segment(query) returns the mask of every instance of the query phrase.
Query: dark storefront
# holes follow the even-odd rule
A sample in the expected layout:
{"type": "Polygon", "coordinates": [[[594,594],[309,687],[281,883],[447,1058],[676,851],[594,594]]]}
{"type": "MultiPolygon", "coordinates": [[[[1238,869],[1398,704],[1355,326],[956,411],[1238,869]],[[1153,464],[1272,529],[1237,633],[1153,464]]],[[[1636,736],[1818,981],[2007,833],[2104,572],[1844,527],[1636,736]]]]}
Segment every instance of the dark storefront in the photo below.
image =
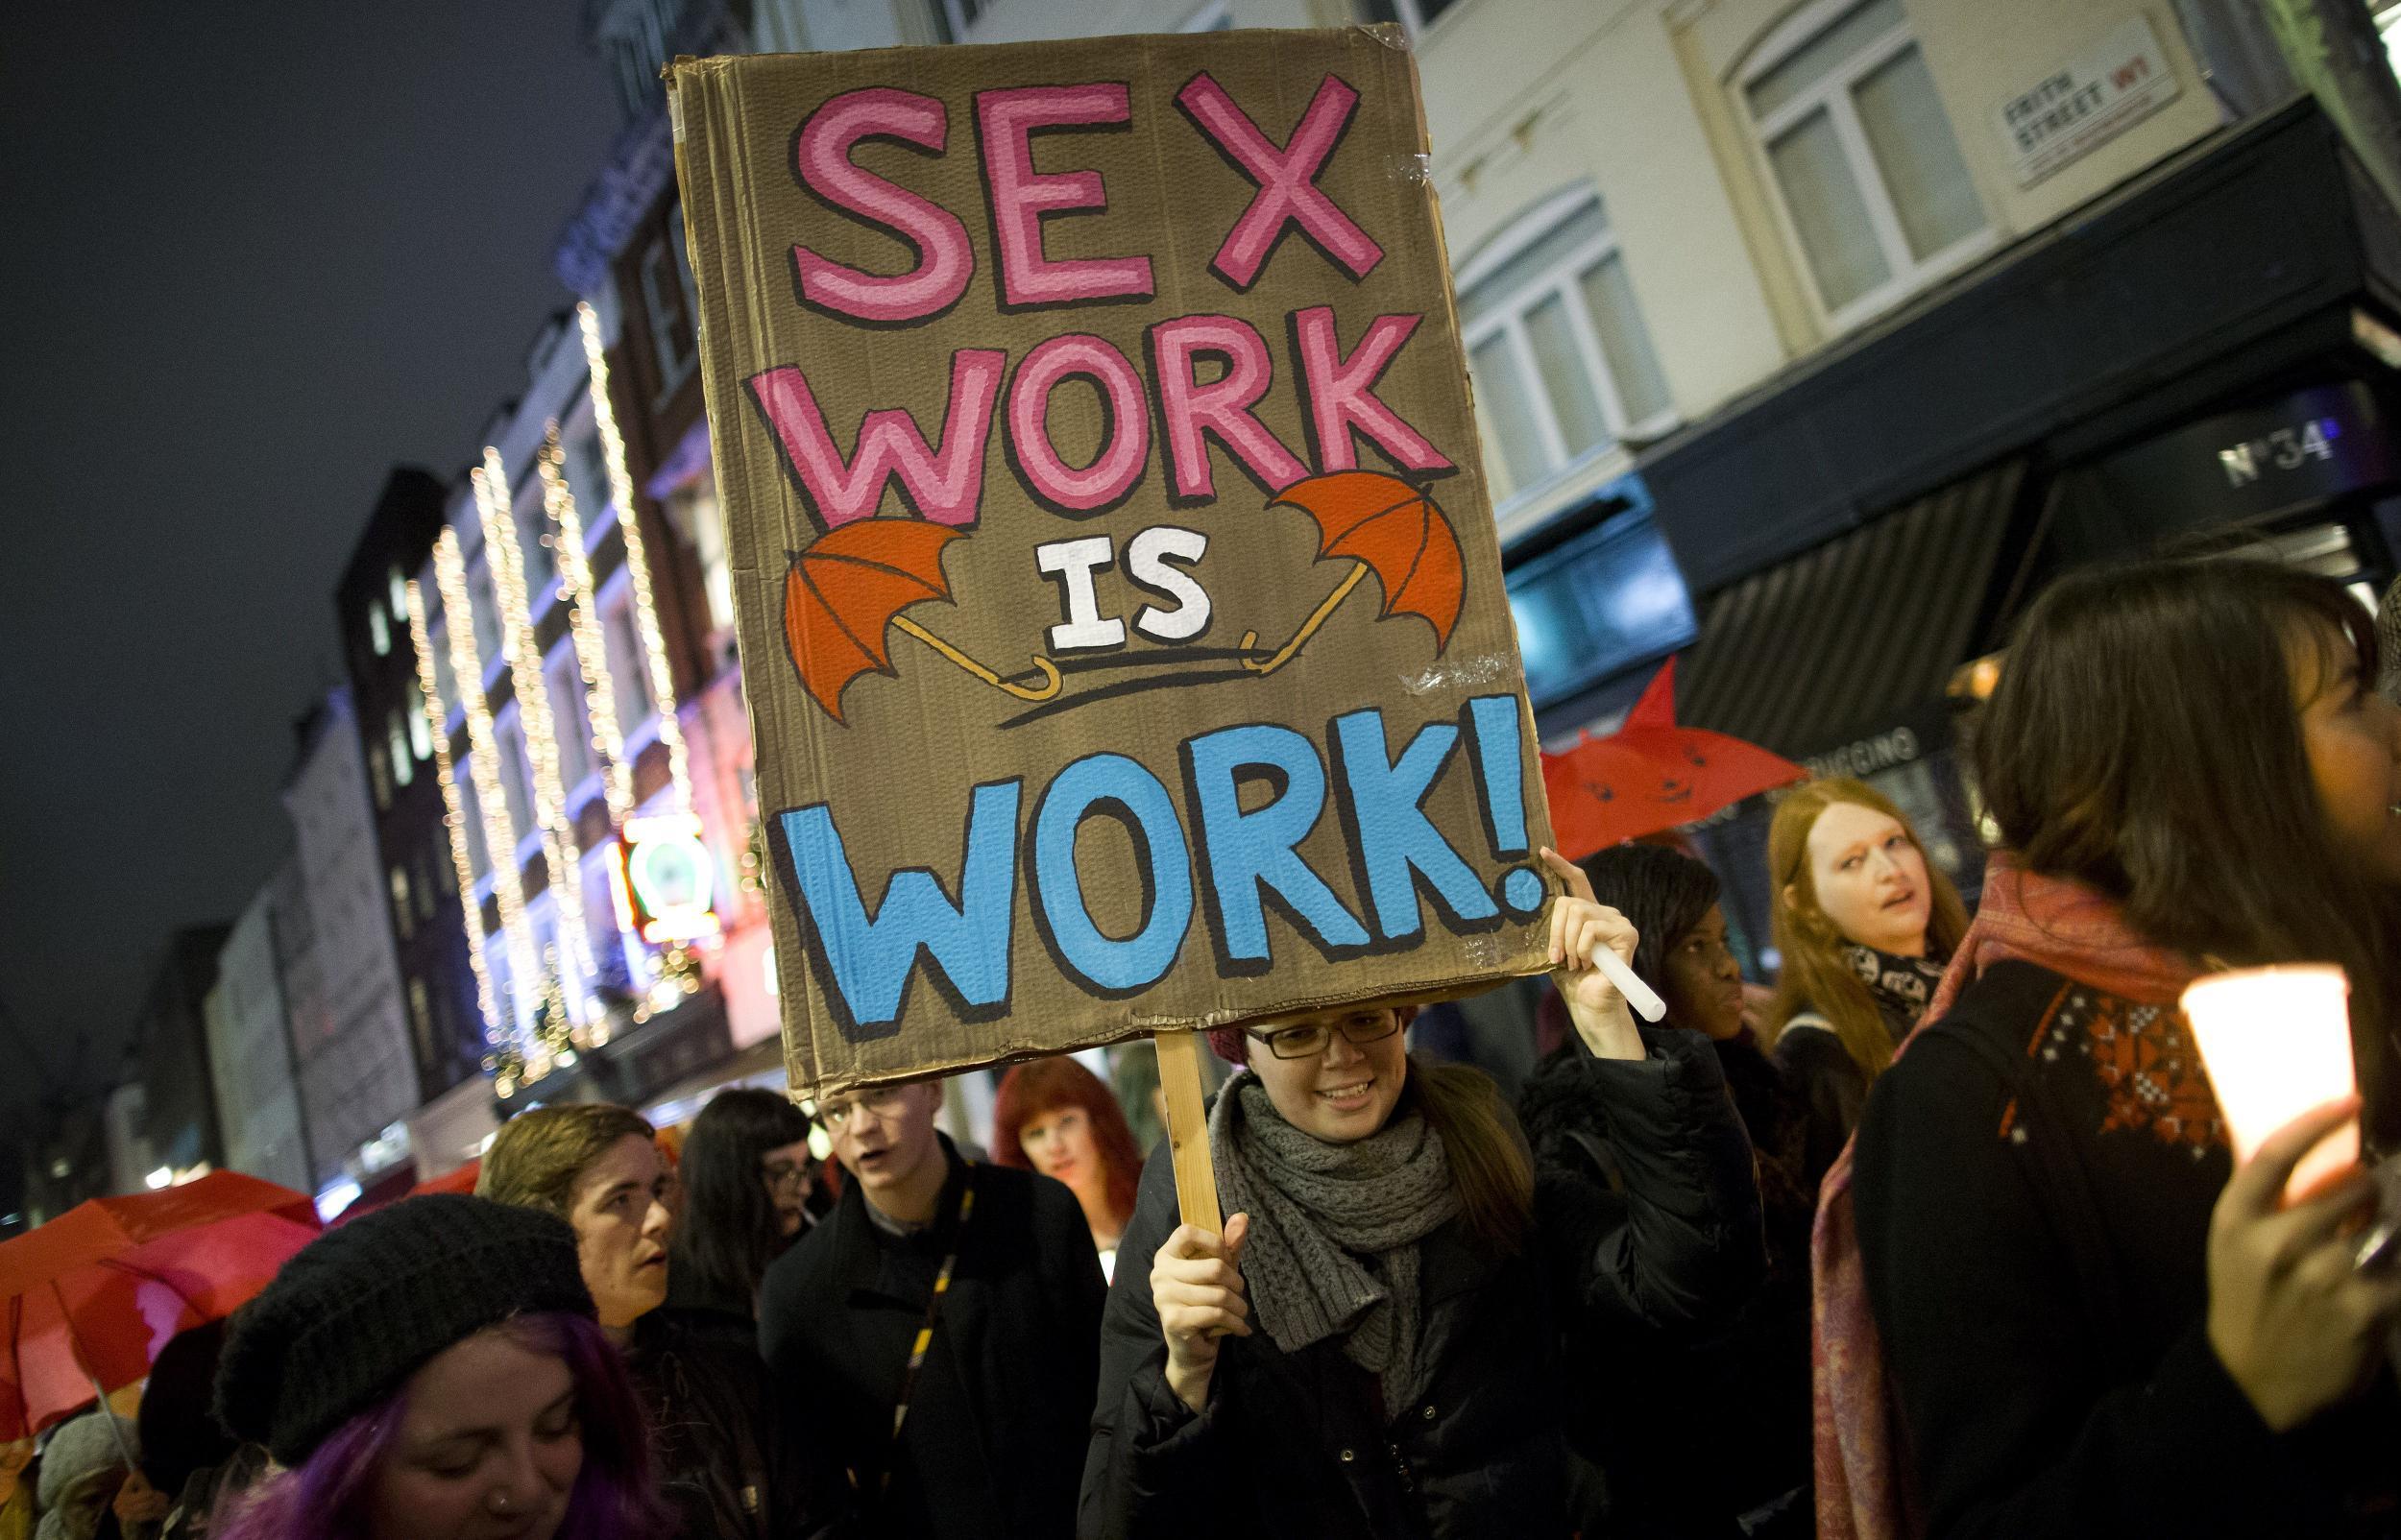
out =
{"type": "MultiPolygon", "coordinates": [[[[1968,666],[1997,651],[2023,607],[2051,576],[2076,566],[2160,551],[2260,542],[2282,558],[2352,582],[2368,600],[2395,574],[2401,517],[2401,226],[2314,103],[2303,100],[2214,133],[1869,328],[1808,358],[1643,455],[1620,515],[1661,532],[1695,600],[1698,627],[1681,672],[1680,718],[1753,740],[1829,774],[1863,775],[1910,810],[1938,858],[1972,895],[1980,881],[1980,851],[1961,759],[1960,721],[1994,670],[1968,666]]],[[[1695,833],[1724,878],[1742,928],[1764,927],[1764,805],[1745,806],[1695,833]]],[[[1657,651],[1585,675],[1551,698],[1589,719],[1638,687],[1657,651]]],[[[1513,595],[1526,590],[1540,557],[1511,552],[1513,595]]]]}
{"type": "Polygon", "coordinates": [[[1582,731],[1606,732],[1623,715],[1661,660],[1690,643],[1698,633],[1690,593],[1657,522],[1642,478],[1631,475],[1603,488],[1580,505],[1505,548],[1504,564],[1527,686],[1543,746],[1555,750],[1572,742],[1582,731]]]}

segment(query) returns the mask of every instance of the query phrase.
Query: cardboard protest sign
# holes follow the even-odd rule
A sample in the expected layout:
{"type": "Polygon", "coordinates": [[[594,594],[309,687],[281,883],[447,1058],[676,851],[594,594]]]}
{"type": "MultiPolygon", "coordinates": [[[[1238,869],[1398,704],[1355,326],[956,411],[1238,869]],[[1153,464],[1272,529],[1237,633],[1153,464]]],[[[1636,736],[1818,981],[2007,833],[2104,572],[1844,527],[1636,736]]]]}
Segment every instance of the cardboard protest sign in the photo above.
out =
{"type": "Polygon", "coordinates": [[[679,61],[670,78],[709,412],[731,546],[793,1084],[820,1090],[1365,999],[1442,995],[1543,966],[1545,886],[1532,854],[1550,835],[1451,301],[1412,60],[1395,31],[1350,29],[679,61]]]}

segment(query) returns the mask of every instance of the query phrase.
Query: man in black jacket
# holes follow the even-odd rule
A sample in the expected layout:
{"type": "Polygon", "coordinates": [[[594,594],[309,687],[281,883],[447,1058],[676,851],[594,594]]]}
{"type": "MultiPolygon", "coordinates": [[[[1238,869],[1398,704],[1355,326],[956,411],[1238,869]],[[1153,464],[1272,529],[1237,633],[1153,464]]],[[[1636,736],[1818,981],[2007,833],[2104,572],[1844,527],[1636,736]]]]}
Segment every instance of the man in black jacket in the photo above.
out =
{"type": "Polygon", "coordinates": [[[817,1106],[849,1180],[837,1209],[770,1267],[761,1291],[760,1342],[791,1416],[846,1463],[879,1540],[1055,1540],[1071,1534],[1096,1388],[1103,1281],[1081,1210],[1067,1187],[1034,1173],[968,1161],[933,1126],[941,1088],[926,1083],[842,1094],[817,1106]]]}

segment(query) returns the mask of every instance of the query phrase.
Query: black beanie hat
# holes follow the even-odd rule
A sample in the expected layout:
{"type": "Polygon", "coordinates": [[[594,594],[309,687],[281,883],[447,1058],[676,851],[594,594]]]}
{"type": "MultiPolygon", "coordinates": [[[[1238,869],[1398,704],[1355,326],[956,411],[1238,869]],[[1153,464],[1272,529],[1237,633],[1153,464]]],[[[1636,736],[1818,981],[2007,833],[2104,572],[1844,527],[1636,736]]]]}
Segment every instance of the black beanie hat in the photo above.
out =
{"type": "Polygon", "coordinates": [[[452,1344],[517,1314],[553,1311],[594,1316],[570,1227],[551,1215],[460,1194],[430,1194],[405,1199],[323,1235],[286,1262],[271,1284],[234,1316],[216,1382],[217,1415],[240,1439],[262,1444],[286,1468],[300,1464],[343,1422],[389,1395],[416,1369],[452,1344]]]}

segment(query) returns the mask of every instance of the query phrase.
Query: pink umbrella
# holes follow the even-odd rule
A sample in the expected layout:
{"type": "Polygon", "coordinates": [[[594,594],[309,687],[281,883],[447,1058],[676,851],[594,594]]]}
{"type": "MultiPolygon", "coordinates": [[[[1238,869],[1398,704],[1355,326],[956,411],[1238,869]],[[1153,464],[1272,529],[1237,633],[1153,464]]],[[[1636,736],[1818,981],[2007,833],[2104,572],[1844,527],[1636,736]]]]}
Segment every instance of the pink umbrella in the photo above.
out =
{"type": "Polygon", "coordinates": [[[144,1379],[158,1349],[182,1330],[228,1315],[265,1287],[285,1261],[320,1231],[312,1201],[290,1190],[235,1172],[217,1172],[182,1186],[147,1193],[91,1200],[21,1237],[0,1243],[0,1444],[27,1436],[77,1411],[95,1398],[144,1379]]]}

